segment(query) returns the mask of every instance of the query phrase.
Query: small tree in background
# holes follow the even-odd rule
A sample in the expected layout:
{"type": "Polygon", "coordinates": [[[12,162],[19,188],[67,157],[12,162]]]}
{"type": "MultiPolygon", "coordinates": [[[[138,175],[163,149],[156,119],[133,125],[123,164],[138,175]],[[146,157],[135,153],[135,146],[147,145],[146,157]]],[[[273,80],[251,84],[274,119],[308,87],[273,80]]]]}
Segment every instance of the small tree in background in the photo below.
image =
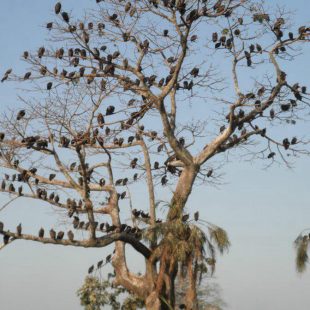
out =
{"type": "Polygon", "coordinates": [[[115,273],[114,286],[122,288],[143,302],[147,309],[166,309],[181,303],[189,309],[197,309],[197,284],[201,274],[214,268],[216,250],[223,252],[230,245],[225,231],[211,223],[200,220],[198,211],[191,209],[187,202],[194,186],[204,183],[215,184],[219,183],[220,167],[234,150],[250,159],[262,158],[270,164],[278,160],[290,164],[286,155],[308,154],[307,141],[295,136],[292,132],[298,125],[298,120],[307,118],[309,98],[306,87],[291,79],[286,64],[297,57],[303,44],[309,42],[310,28],[306,26],[292,27],[287,11],[280,9],[274,12],[265,8],[262,2],[249,0],[163,1],[141,1],[97,0],[98,9],[87,11],[83,19],[75,18],[58,2],[55,7],[56,21],[46,23],[50,34],[50,45],[40,46],[36,52],[24,51],[23,57],[30,70],[19,75],[9,68],[1,80],[30,81],[33,92],[33,97],[22,98],[24,108],[6,113],[2,116],[0,137],[1,155],[0,160],[4,175],[0,191],[20,199],[37,199],[64,212],[72,228],[65,232],[38,226],[38,235],[26,234],[20,225],[13,231],[0,222],[0,231],[4,239],[4,246],[19,239],[51,244],[90,248],[101,248],[111,244],[115,245],[114,252],[105,259],[111,262],[115,273]],[[130,244],[145,260],[145,272],[140,275],[129,269],[126,262],[126,244],[130,244]],[[181,273],[188,283],[183,300],[175,300],[176,277],[181,273]],[[148,197],[148,205],[140,204],[141,186],[148,197]],[[160,212],[159,201],[169,197],[169,202],[166,209],[160,212]]]}

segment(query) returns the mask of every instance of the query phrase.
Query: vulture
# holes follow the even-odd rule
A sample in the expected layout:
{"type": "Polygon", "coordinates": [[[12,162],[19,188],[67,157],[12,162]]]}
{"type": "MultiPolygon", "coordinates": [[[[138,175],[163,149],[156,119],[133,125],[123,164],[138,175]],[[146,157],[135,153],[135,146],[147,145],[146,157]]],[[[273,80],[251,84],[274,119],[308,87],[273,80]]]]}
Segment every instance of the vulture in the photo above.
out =
{"type": "Polygon", "coordinates": [[[76,166],[76,162],[72,162],[74,163],[70,164],[70,169],[69,167],[70,171],[73,171],[74,170],[76,166]]]}
{"type": "Polygon", "coordinates": [[[21,186],[18,187],[18,193],[20,197],[22,194],[23,187],[21,186]]]}
{"type": "Polygon", "coordinates": [[[9,240],[10,237],[8,237],[10,236],[5,234],[3,237],[3,242],[6,246],[8,244],[9,240]]]}
{"type": "Polygon", "coordinates": [[[50,30],[51,30],[53,26],[53,22],[48,22],[46,26],[47,29],[50,30]]]}
{"type": "Polygon", "coordinates": [[[167,181],[167,177],[165,174],[161,179],[161,183],[163,186],[167,184],[168,180],[167,181]]]}
{"type": "Polygon", "coordinates": [[[198,36],[196,35],[192,35],[190,39],[191,42],[195,42],[197,40],[198,36]]]}
{"type": "Polygon", "coordinates": [[[182,222],[186,222],[189,218],[189,214],[186,214],[182,216],[182,222]]]}
{"type": "Polygon", "coordinates": [[[6,80],[8,80],[6,79],[10,76],[9,75],[12,71],[12,69],[8,69],[5,73],[1,81],[2,82],[4,82],[6,80]]]}
{"type": "Polygon", "coordinates": [[[21,236],[22,232],[22,227],[21,223],[17,226],[16,231],[18,236],[21,236]]]}
{"type": "Polygon", "coordinates": [[[293,137],[291,141],[292,146],[293,145],[297,143],[297,138],[295,137],[293,137]]]}
{"type": "Polygon", "coordinates": [[[41,56],[43,56],[45,52],[45,48],[44,47],[40,47],[38,51],[38,57],[41,58],[43,57],[41,56]]]}
{"type": "Polygon", "coordinates": [[[265,92],[265,87],[264,86],[262,87],[258,90],[257,94],[259,97],[263,96],[263,95],[265,92]]]}
{"type": "Polygon", "coordinates": [[[30,78],[31,74],[31,72],[27,72],[26,74],[25,72],[24,79],[24,80],[28,80],[30,78]]]}
{"type": "Polygon", "coordinates": [[[106,263],[110,262],[112,256],[110,253],[106,258],[106,263]]]}
{"type": "Polygon", "coordinates": [[[67,12],[63,12],[61,13],[63,20],[67,23],[69,23],[69,16],[67,12]]]}
{"type": "Polygon", "coordinates": [[[98,126],[102,129],[103,129],[105,121],[104,122],[104,117],[102,113],[99,113],[97,117],[98,126]]]}
{"type": "Polygon", "coordinates": [[[91,266],[90,266],[88,270],[88,274],[91,274],[94,270],[94,265],[93,265],[91,266]]]}
{"type": "Polygon", "coordinates": [[[82,67],[79,69],[80,77],[83,77],[85,72],[85,67],[82,67]]]}
{"type": "Polygon", "coordinates": [[[131,3],[129,2],[127,2],[125,6],[125,11],[126,13],[130,11],[131,7],[131,3]]]}
{"type": "Polygon", "coordinates": [[[212,41],[215,43],[218,39],[218,37],[217,32],[213,32],[212,37],[212,41]]]}
{"type": "Polygon", "coordinates": [[[287,150],[289,149],[290,143],[288,139],[286,138],[284,139],[282,140],[284,141],[282,141],[284,149],[287,150]]]}
{"type": "Polygon", "coordinates": [[[55,14],[59,14],[61,10],[61,4],[59,1],[57,4],[56,2],[55,9],[55,14]]]}
{"type": "Polygon", "coordinates": [[[134,136],[129,136],[128,139],[128,144],[131,144],[134,140],[134,136]]]}
{"type": "Polygon", "coordinates": [[[122,184],[123,180],[124,179],[119,179],[115,181],[115,186],[118,186],[122,184]]]}
{"type": "Polygon", "coordinates": [[[69,232],[68,230],[67,236],[68,234],[68,238],[72,243],[74,239],[74,233],[70,230],[69,232]]]}
{"type": "Polygon", "coordinates": [[[50,236],[51,239],[55,240],[56,238],[56,233],[52,228],[49,232],[50,236]]]}
{"type": "Polygon", "coordinates": [[[198,211],[194,213],[194,220],[197,221],[198,221],[199,217],[199,211],[198,211]]]}
{"type": "Polygon", "coordinates": [[[211,169],[207,172],[207,176],[208,178],[212,176],[213,172],[213,169],[211,169]]]}
{"type": "Polygon", "coordinates": [[[190,73],[193,77],[197,77],[199,73],[199,68],[193,68],[190,73]]]}
{"type": "Polygon", "coordinates": [[[137,164],[138,158],[134,158],[130,163],[131,168],[135,169],[133,168],[135,168],[137,164]]]}
{"type": "Polygon", "coordinates": [[[15,192],[15,188],[13,184],[10,184],[8,190],[11,192],[15,192]]]}
{"type": "Polygon", "coordinates": [[[63,231],[59,231],[57,235],[57,240],[62,240],[64,236],[64,232],[63,231]]]}
{"type": "Polygon", "coordinates": [[[56,176],[56,174],[50,174],[49,176],[49,180],[52,181],[56,176]]]}
{"type": "Polygon", "coordinates": [[[106,111],[106,115],[112,115],[114,113],[115,109],[115,107],[111,105],[107,107],[106,111]]]}
{"type": "Polygon", "coordinates": [[[74,216],[74,218],[73,223],[72,223],[74,228],[77,229],[79,224],[79,218],[76,216],[74,216]]]}
{"type": "Polygon", "coordinates": [[[52,82],[48,82],[47,85],[47,90],[51,90],[53,83],[52,82]]]}
{"type": "Polygon", "coordinates": [[[43,238],[44,236],[44,229],[42,228],[41,227],[38,234],[39,238],[43,238]]]}

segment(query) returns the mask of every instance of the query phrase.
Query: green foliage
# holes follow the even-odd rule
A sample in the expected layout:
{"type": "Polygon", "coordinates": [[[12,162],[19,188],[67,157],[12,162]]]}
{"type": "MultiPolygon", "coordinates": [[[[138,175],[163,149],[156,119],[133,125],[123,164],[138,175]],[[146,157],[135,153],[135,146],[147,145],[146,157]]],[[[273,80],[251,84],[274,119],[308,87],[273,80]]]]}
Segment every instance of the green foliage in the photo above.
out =
{"type": "Polygon", "coordinates": [[[121,288],[115,288],[109,280],[100,281],[97,277],[93,277],[87,276],[82,287],[77,291],[77,294],[80,299],[81,304],[85,310],[96,310],[105,309],[104,306],[109,306],[113,310],[133,310],[140,309],[144,307],[144,302],[140,299],[133,295],[127,293],[125,289],[121,288]],[[123,300],[122,304],[120,300],[123,300]]]}

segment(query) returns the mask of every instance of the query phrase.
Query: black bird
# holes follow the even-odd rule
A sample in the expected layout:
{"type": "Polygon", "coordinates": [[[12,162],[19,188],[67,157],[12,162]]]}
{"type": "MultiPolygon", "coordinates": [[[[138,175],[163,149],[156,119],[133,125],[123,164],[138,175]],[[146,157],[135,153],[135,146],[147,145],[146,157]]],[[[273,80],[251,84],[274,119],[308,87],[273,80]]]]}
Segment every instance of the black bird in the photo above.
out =
{"type": "Polygon", "coordinates": [[[53,83],[52,82],[48,82],[47,85],[47,90],[51,90],[53,83]]]}
{"type": "Polygon", "coordinates": [[[154,164],[154,169],[157,169],[155,170],[159,169],[159,162],[155,161],[154,164]]]}
{"type": "Polygon", "coordinates": [[[55,8],[55,14],[59,14],[61,10],[61,3],[59,2],[57,3],[56,4],[54,10],[55,8]]]}
{"type": "Polygon", "coordinates": [[[12,71],[12,69],[8,69],[5,73],[1,81],[2,82],[3,82],[8,79],[9,75],[12,71]]]}
{"type": "Polygon", "coordinates": [[[4,180],[3,180],[1,184],[1,189],[4,190],[5,190],[6,184],[4,180]]]}
{"type": "Polygon", "coordinates": [[[106,263],[110,262],[112,256],[110,253],[106,258],[106,263]]]}
{"type": "Polygon", "coordinates": [[[1,132],[0,133],[0,141],[3,141],[5,137],[5,133],[1,132]]]}
{"type": "Polygon", "coordinates": [[[97,266],[98,269],[102,267],[103,263],[103,260],[99,260],[101,261],[98,261],[97,266]]]}
{"type": "Polygon", "coordinates": [[[135,169],[133,168],[135,168],[137,164],[138,158],[134,158],[130,163],[131,168],[135,169]]]}
{"type": "Polygon", "coordinates": [[[207,176],[208,178],[212,176],[213,172],[213,169],[211,169],[207,172],[207,176]]]}
{"type": "Polygon", "coordinates": [[[133,179],[135,182],[138,178],[138,174],[136,172],[133,177],[133,179]]]}
{"type": "Polygon", "coordinates": [[[50,28],[51,30],[53,26],[53,22],[48,22],[46,26],[46,28],[50,30],[50,28]]]}
{"type": "Polygon", "coordinates": [[[64,232],[63,231],[59,231],[57,235],[57,240],[62,240],[64,236],[64,232]]]}
{"type": "Polygon", "coordinates": [[[69,23],[69,16],[67,12],[63,12],[61,13],[63,20],[67,23],[69,23]]]}
{"type": "Polygon", "coordinates": [[[2,234],[4,227],[4,226],[3,222],[0,222],[0,231],[2,234]]]}
{"type": "Polygon", "coordinates": [[[22,231],[22,227],[21,222],[17,227],[16,229],[18,237],[19,236],[21,236],[22,231]]]}
{"type": "Polygon", "coordinates": [[[199,217],[199,211],[198,211],[194,213],[194,220],[197,221],[198,221],[199,217]]]}
{"type": "Polygon", "coordinates": [[[56,176],[56,174],[50,174],[49,176],[49,180],[52,181],[56,176]]]}
{"type": "Polygon", "coordinates": [[[38,234],[39,238],[43,238],[44,236],[44,229],[42,228],[41,227],[38,234]]]}
{"type": "Polygon", "coordinates": [[[73,242],[74,238],[74,234],[70,229],[70,232],[69,230],[67,234],[70,241],[73,242]]]}
{"type": "Polygon", "coordinates": [[[276,154],[275,152],[270,152],[272,153],[268,154],[267,158],[269,159],[273,158],[276,154]]]}
{"type": "Polygon", "coordinates": [[[22,119],[25,115],[26,114],[25,110],[20,110],[17,115],[17,118],[16,118],[18,121],[22,119]]]}
{"type": "Polygon", "coordinates": [[[3,237],[3,242],[6,246],[8,244],[9,240],[10,237],[8,237],[10,236],[5,234],[3,237]]]}
{"type": "Polygon", "coordinates": [[[73,224],[73,228],[77,229],[79,225],[79,218],[76,216],[74,216],[73,224]]]}
{"type": "Polygon", "coordinates": [[[23,187],[21,186],[18,187],[18,193],[20,197],[22,194],[23,187]]]}
{"type": "Polygon", "coordinates": [[[15,192],[15,188],[13,184],[10,184],[8,190],[11,192],[15,192]]]}
{"type": "Polygon", "coordinates": [[[31,72],[26,72],[24,76],[24,80],[28,80],[30,78],[31,74],[31,72]]]}
{"type": "Polygon", "coordinates": [[[185,222],[189,219],[189,214],[186,214],[182,216],[182,221],[185,222]]]}
{"type": "Polygon", "coordinates": [[[167,181],[167,177],[165,174],[161,179],[161,183],[163,186],[167,184],[168,180],[167,181]]]}
{"type": "Polygon", "coordinates": [[[115,107],[111,105],[112,106],[108,106],[106,110],[106,115],[112,115],[114,113],[115,109],[115,107]]]}
{"type": "Polygon", "coordinates": [[[56,233],[52,228],[49,232],[50,236],[51,239],[55,240],[56,238],[56,233]]]}
{"type": "Polygon", "coordinates": [[[88,274],[91,274],[94,270],[94,265],[93,265],[91,266],[90,266],[88,270],[88,274]]]}

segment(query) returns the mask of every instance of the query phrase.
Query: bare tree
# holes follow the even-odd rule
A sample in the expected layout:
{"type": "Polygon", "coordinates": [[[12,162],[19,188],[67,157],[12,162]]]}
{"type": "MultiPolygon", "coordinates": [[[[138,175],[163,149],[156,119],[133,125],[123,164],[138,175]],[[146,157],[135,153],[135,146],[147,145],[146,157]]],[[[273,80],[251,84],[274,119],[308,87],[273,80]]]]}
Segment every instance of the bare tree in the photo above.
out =
{"type": "Polygon", "coordinates": [[[214,269],[216,247],[221,253],[230,245],[225,231],[210,223],[200,220],[198,211],[193,218],[184,211],[194,184],[218,184],[221,165],[234,150],[239,150],[238,157],[250,160],[258,158],[265,159],[269,165],[278,160],[290,165],[287,155],[308,154],[306,137],[285,136],[285,129],[293,130],[298,120],[307,118],[309,100],[307,88],[291,80],[285,65],[299,55],[303,44],[309,42],[310,27],[293,28],[289,13],[279,7],[274,13],[258,1],[245,0],[139,1],[97,0],[98,8],[86,12],[85,17],[76,20],[59,2],[55,5],[56,20],[47,24],[50,41],[35,52],[25,51],[22,57],[29,67],[29,72],[18,74],[9,69],[1,80],[27,81],[31,84],[32,96],[21,97],[24,107],[19,112],[9,111],[1,119],[1,165],[4,175],[1,191],[9,194],[12,199],[37,199],[67,214],[66,221],[73,221],[73,227],[68,232],[40,229],[38,236],[24,233],[20,224],[14,232],[0,224],[5,246],[19,239],[66,246],[101,248],[113,243],[116,249],[105,260],[112,263],[115,273],[114,285],[122,287],[143,301],[148,309],[174,308],[178,304],[187,309],[197,309],[197,284],[201,273],[214,269]],[[128,269],[125,244],[130,244],[145,260],[145,274],[139,275],[128,269]],[[148,206],[140,206],[132,194],[136,181],[145,186],[148,194],[148,206]],[[184,300],[175,300],[175,283],[178,273],[186,278],[188,284],[184,300]],[[207,106],[197,115],[183,112],[201,101],[207,106]],[[163,211],[159,209],[161,185],[169,201],[163,211]],[[125,207],[126,203],[130,208],[130,220],[125,207]]]}

